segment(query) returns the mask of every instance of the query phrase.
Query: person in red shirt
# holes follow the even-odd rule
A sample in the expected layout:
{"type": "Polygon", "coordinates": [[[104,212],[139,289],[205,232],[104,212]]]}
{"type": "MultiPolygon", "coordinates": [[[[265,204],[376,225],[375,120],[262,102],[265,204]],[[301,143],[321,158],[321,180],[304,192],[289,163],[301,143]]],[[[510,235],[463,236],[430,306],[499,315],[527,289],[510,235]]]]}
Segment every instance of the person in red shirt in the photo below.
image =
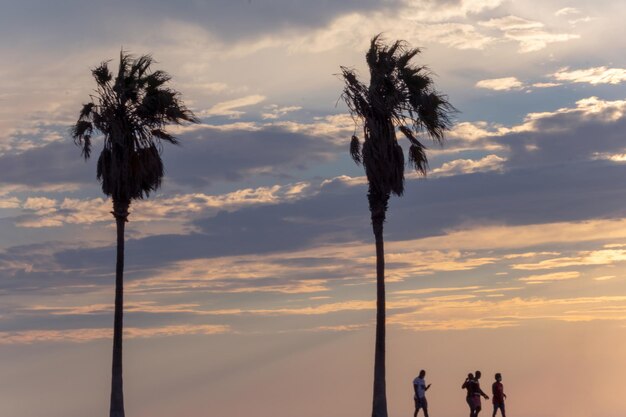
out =
{"type": "Polygon", "coordinates": [[[493,407],[493,417],[495,417],[498,409],[500,409],[502,417],[506,417],[504,400],[506,396],[503,389],[503,384],[501,383],[502,377],[500,373],[495,373],[495,381],[492,385],[492,391],[493,397],[492,396],[493,407]]]}

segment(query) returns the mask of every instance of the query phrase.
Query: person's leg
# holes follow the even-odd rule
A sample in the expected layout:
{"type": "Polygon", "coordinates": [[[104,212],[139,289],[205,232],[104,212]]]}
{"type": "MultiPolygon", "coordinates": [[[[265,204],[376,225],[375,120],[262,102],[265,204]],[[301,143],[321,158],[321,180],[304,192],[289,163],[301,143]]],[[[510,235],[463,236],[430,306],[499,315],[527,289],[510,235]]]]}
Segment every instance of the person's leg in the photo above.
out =
{"type": "Polygon", "coordinates": [[[503,402],[500,407],[502,417],[506,417],[505,409],[505,405],[503,402]]]}
{"type": "Polygon", "coordinates": [[[419,403],[417,399],[415,399],[415,409],[413,417],[417,417],[417,416],[419,409],[419,403]]]}
{"type": "Polygon", "coordinates": [[[428,407],[426,406],[423,407],[424,417],[429,417],[428,411],[428,407]]]}

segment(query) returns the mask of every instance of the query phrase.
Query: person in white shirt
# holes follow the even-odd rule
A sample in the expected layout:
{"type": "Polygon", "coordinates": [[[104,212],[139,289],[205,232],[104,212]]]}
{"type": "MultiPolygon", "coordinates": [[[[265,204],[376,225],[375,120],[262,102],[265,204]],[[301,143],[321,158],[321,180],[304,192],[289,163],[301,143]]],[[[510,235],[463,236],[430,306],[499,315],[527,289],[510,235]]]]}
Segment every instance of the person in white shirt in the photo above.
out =
{"type": "Polygon", "coordinates": [[[425,395],[426,391],[430,388],[430,384],[426,385],[424,378],[426,374],[425,370],[421,370],[418,377],[415,378],[413,382],[414,392],[415,408],[414,417],[417,417],[418,411],[422,409],[425,417],[429,417],[428,412],[428,407],[427,400],[425,395]]]}

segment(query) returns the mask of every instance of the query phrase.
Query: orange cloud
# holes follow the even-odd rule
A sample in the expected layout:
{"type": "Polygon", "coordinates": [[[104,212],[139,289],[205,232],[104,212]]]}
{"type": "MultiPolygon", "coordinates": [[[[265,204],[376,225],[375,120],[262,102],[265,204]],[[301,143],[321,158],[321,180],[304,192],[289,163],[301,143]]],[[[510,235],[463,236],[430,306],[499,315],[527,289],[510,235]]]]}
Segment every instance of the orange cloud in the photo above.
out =
{"type": "MultiPolygon", "coordinates": [[[[0,345],[13,344],[28,344],[52,342],[61,343],[83,343],[103,339],[110,339],[112,336],[112,330],[107,328],[85,328],[81,329],[57,330],[31,330],[8,332],[0,332],[0,345]]],[[[188,335],[207,335],[227,333],[230,332],[230,327],[222,325],[174,325],[172,326],[146,328],[125,328],[124,333],[126,338],[144,338],[188,335]]]]}

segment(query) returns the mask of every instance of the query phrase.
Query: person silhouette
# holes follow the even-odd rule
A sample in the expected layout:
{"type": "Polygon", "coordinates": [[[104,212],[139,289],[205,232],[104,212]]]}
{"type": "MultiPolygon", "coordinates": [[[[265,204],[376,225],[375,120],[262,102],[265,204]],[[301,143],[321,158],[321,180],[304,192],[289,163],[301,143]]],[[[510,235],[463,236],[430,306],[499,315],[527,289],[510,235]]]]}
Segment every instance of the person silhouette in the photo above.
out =
{"type": "Polygon", "coordinates": [[[466,401],[469,407],[470,411],[470,417],[473,417],[473,408],[474,410],[472,394],[473,392],[474,376],[472,373],[468,373],[467,377],[461,387],[462,389],[466,389],[467,393],[466,394],[466,401]]]}
{"type": "Polygon", "coordinates": [[[474,375],[473,388],[472,396],[473,398],[473,407],[474,405],[472,417],[477,417],[482,408],[481,403],[481,396],[486,399],[489,399],[488,395],[484,393],[480,387],[479,379],[480,379],[482,375],[480,371],[476,371],[474,375]]]}
{"type": "Polygon", "coordinates": [[[500,409],[502,417],[506,417],[505,408],[505,404],[504,400],[506,397],[506,393],[505,395],[502,382],[502,377],[500,373],[495,373],[495,381],[492,385],[492,390],[493,398],[492,396],[493,409],[493,413],[492,417],[495,417],[498,409],[500,409]]]}
{"type": "Polygon", "coordinates": [[[419,375],[413,381],[415,408],[413,417],[417,417],[418,411],[422,409],[425,417],[429,417],[428,410],[428,405],[427,400],[425,395],[426,391],[430,388],[431,384],[426,385],[424,378],[426,374],[425,370],[420,370],[419,375]]]}

